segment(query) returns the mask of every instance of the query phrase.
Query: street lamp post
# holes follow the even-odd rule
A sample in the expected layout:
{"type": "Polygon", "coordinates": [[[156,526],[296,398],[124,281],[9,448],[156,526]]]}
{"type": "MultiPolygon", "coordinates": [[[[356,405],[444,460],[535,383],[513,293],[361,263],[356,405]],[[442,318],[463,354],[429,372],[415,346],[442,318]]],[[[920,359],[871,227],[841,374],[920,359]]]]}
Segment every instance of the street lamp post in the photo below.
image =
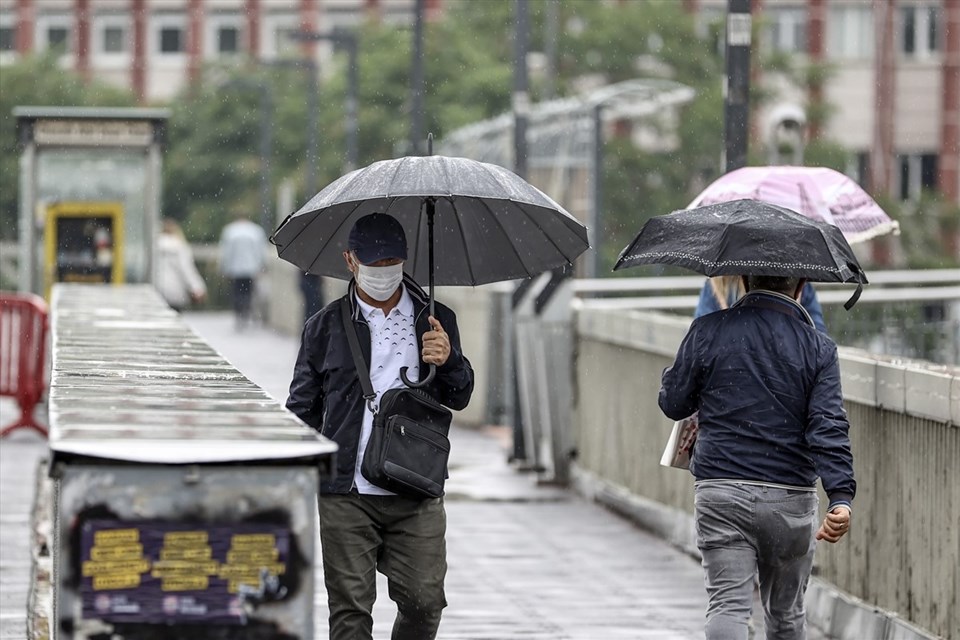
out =
{"type": "Polygon", "coordinates": [[[748,142],[751,33],[752,25],[750,0],[728,0],[728,6],[726,32],[726,55],[725,132],[724,171],[728,172],[746,166],[748,142]]]}
{"type": "Polygon", "coordinates": [[[424,0],[415,0],[415,17],[413,39],[413,53],[411,79],[411,107],[410,154],[419,155],[424,126],[423,100],[424,80],[423,46],[424,32],[424,16],[425,4],[424,0]]]}
{"type": "MultiPolygon", "coordinates": [[[[527,118],[529,110],[528,80],[527,69],[528,11],[527,0],[514,0],[514,15],[515,19],[513,84],[512,105],[514,120],[514,134],[513,138],[514,156],[514,172],[522,178],[527,179],[527,118]]],[[[513,451],[510,459],[517,461],[527,461],[527,456],[525,435],[521,410],[519,380],[516,373],[518,369],[517,348],[513,347],[512,399],[513,405],[513,451]]],[[[515,311],[522,301],[535,279],[526,279],[521,281],[513,291],[511,312],[515,311]]]]}
{"type": "MultiPolygon", "coordinates": [[[[300,31],[290,34],[291,39],[302,42],[313,41],[331,41],[335,47],[342,47],[348,53],[348,83],[346,103],[346,170],[350,171],[358,167],[358,103],[359,77],[358,54],[358,39],[354,33],[347,31],[335,31],[331,33],[323,33],[304,31],[300,31]]],[[[319,104],[311,104],[311,111],[316,115],[319,104]]],[[[315,66],[314,60],[308,58],[303,61],[315,66]]],[[[315,98],[319,92],[318,88],[310,92],[315,98]]],[[[312,73],[312,83],[316,84],[316,73],[312,73]]],[[[316,126],[312,126],[313,136],[316,136],[316,126]]],[[[316,188],[308,190],[311,195],[316,192],[316,188]]],[[[316,147],[315,139],[312,149],[316,147]]]]}
{"type": "Polygon", "coordinates": [[[307,165],[305,181],[305,189],[311,197],[318,189],[318,175],[316,150],[318,143],[319,111],[319,84],[317,78],[317,65],[315,61],[308,58],[302,59],[284,59],[265,61],[261,61],[260,65],[265,67],[286,68],[296,68],[305,70],[307,82],[307,140],[306,159],[307,165]]]}
{"type": "Polygon", "coordinates": [[[602,114],[604,106],[603,101],[598,101],[592,108],[593,144],[592,178],[593,196],[593,208],[592,243],[594,247],[594,259],[592,265],[588,264],[587,268],[589,272],[585,277],[594,278],[601,274],[603,257],[602,248],[604,239],[603,202],[603,182],[604,146],[602,114]]]}
{"type": "Polygon", "coordinates": [[[264,230],[269,232],[273,227],[273,221],[271,213],[271,195],[270,178],[273,143],[272,123],[273,117],[273,104],[270,89],[265,82],[238,77],[230,80],[223,85],[224,88],[235,87],[253,87],[258,91],[260,100],[259,117],[260,195],[260,223],[264,230]]]}
{"type": "Polygon", "coordinates": [[[527,70],[528,22],[528,5],[527,0],[514,0],[515,23],[514,46],[514,83],[512,96],[514,119],[514,172],[522,178],[527,179],[527,120],[529,112],[528,76],[527,70]]]}

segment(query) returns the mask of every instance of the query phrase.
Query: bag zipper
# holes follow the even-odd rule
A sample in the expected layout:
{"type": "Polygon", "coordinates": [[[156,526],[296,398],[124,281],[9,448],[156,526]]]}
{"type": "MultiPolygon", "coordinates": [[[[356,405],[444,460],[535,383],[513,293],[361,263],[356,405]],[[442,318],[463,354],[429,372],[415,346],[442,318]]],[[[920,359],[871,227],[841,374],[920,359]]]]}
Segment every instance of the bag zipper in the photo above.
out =
{"type": "MultiPolygon", "coordinates": [[[[445,448],[442,443],[435,442],[435,441],[428,437],[420,435],[416,433],[406,434],[405,427],[401,424],[399,429],[401,436],[416,439],[425,443],[441,451],[447,452],[449,455],[449,444],[445,448]]],[[[441,434],[437,434],[440,436],[447,439],[449,443],[449,439],[441,434]]]]}

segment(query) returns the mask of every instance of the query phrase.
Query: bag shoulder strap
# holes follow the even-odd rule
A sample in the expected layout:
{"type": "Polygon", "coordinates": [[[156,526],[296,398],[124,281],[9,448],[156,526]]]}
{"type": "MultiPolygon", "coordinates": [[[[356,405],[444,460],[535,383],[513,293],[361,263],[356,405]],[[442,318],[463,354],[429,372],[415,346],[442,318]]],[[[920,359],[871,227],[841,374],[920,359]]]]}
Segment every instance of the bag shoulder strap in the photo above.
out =
{"type": "Polygon", "coordinates": [[[777,294],[786,302],[791,303],[794,311],[787,309],[784,304],[762,299],[755,296],[745,296],[738,301],[739,306],[748,306],[764,308],[776,311],[792,317],[796,317],[795,310],[803,314],[803,321],[811,326],[815,326],[813,321],[807,310],[798,302],[785,296],[777,294]]]}
{"type": "Polygon", "coordinates": [[[366,401],[373,412],[373,401],[376,397],[369,374],[368,368],[363,356],[355,326],[352,318],[349,294],[340,299],[341,317],[361,386],[366,401]]]}

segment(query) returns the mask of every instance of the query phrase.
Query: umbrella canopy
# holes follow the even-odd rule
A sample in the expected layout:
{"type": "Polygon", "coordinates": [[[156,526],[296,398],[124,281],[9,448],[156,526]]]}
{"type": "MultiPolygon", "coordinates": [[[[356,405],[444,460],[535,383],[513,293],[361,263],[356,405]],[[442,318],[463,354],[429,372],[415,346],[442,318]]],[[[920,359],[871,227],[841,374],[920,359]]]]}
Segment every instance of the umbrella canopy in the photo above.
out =
{"type": "Polygon", "coordinates": [[[348,174],[331,183],[280,225],[270,240],[277,246],[279,257],[310,273],[344,279],[351,277],[340,254],[347,249],[348,234],[355,220],[374,211],[394,215],[404,226],[408,243],[407,272],[419,282],[426,282],[431,275],[428,215],[423,215],[428,205],[434,208],[434,277],[437,285],[473,285],[529,277],[570,263],[589,247],[586,228],[556,202],[512,172],[498,166],[462,158],[439,156],[410,156],[378,162],[348,174]]]}
{"type": "Polygon", "coordinates": [[[766,166],[741,168],[721,176],[696,197],[688,208],[742,199],[760,200],[795,211],[813,220],[829,223],[838,227],[849,243],[860,242],[883,234],[899,232],[898,223],[890,218],[876,202],[857,183],[847,176],[829,168],[796,166],[766,166]]]}
{"type": "Polygon", "coordinates": [[[867,279],[852,250],[837,227],[810,219],[782,207],[755,200],[737,200],[684,210],[652,218],[646,222],[635,239],[622,252],[613,270],[645,264],[669,264],[687,268],[707,276],[734,275],[757,275],[795,277],[822,282],[854,282],[859,286],[847,306],[848,310],[855,303],[867,279]]]}

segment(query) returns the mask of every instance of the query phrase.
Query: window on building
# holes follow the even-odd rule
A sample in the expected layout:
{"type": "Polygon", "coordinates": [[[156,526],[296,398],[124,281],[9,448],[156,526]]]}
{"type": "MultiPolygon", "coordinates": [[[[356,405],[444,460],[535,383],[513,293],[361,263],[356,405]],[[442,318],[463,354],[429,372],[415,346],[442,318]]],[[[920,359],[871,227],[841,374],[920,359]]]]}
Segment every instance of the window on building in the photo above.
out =
{"type": "Polygon", "coordinates": [[[46,29],[47,49],[56,50],[62,53],[69,51],[69,30],[65,27],[57,26],[53,26],[46,29]]]}
{"type": "Polygon", "coordinates": [[[899,172],[899,194],[901,200],[917,200],[923,191],[935,189],[937,185],[938,154],[933,153],[907,154],[898,156],[899,172]]]}
{"type": "Polygon", "coordinates": [[[173,26],[160,27],[159,34],[159,52],[164,54],[184,53],[184,36],[182,28],[173,26]]]}
{"type": "Polygon", "coordinates": [[[13,52],[16,48],[15,38],[16,30],[14,26],[0,25],[0,53],[7,52],[13,52]]]}
{"type": "Polygon", "coordinates": [[[235,56],[245,50],[245,43],[244,39],[246,19],[240,11],[213,11],[207,17],[204,27],[204,35],[203,40],[204,54],[208,59],[227,58],[235,56]]]}
{"type": "Polygon", "coordinates": [[[901,7],[899,28],[900,38],[900,51],[906,58],[926,58],[936,53],[940,47],[940,18],[939,9],[936,5],[928,4],[913,5],[901,7]]]}
{"type": "Polygon", "coordinates": [[[222,26],[217,29],[217,52],[220,54],[235,54],[239,52],[240,34],[239,28],[232,26],[222,26]]]}
{"type": "Polygon", "coordinates": [[[838,6],[830,8],[826,25],[827,33],[827,56],[836,59],[869,59],[873,57],[875,32],[873,15],[871,6],[838,6]]]}
{"type": "Polygon", "coordinates": [[[117,26],[106,26],[102,32],[102,52],[109,54],[114,54],[123,53],[127,50],[126,41],[126,31],[123,27],[117,26]]]}
{"type": "Polygon", "coordinates": [[[806,9],[802,7],[777,7],[764,10],[763,17],[764,25],[762,39],[762,46],[768,51],[774,51],[786,53],[805,53],[807,48],[807,20],[806,9]]]}
{"type": "Polygon", "coordinates": [[[34,36],[36,50],[40,52],[45,51],[50,51],[62,57],[70,53],[73,45],[72,40],[73,19],[69,13],[48,13],[38,12],[36,16],[34,36]]]}
{"type": "Polygon", "coordinates": [[[922,189],[935,189],[938,185],[938,164],[939,156],[936,154],[923,154],[920,158],[920,183],[922,189]]]}
{"type": "Polygon", "coordinates": [[[870,176],[869,171],[869,165],[870,155],[867,151],[853,152],[847,157],[844,173],[865,189],[869,190],[869,180],[870,176]]]}

